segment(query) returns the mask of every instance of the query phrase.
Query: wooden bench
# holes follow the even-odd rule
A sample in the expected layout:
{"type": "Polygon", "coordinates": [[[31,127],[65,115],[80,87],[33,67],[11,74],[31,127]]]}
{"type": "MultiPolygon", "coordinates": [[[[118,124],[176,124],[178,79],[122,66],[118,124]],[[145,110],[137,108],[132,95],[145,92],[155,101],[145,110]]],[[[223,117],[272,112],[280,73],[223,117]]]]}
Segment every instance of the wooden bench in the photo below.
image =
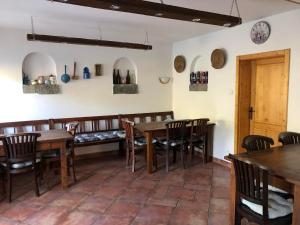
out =
{"type": "Polygon", "coordinates": [[[0,134],[9,134],[21,132],[30,132],[53,129],[64,129],[67,123],[74,122],[74,121],[79,122],[79,125],[76,132],[75,141],[75,147],[81,147],[105,144],[114,143],[119,143],[119,149],[121,154],[122,152],[125,138],[125,134],[123,130],[121,120],[126,118],[137,123],[158,121],[162,121],[168,119],[174,119],[174,115],[172,111],[168,111],[166,112],[138,113],[131,114],[113,115],[100,116],[82,117],[59,118],[44,120],[23,121],[19,122],[14,122],[0,123],[0,134]]]}

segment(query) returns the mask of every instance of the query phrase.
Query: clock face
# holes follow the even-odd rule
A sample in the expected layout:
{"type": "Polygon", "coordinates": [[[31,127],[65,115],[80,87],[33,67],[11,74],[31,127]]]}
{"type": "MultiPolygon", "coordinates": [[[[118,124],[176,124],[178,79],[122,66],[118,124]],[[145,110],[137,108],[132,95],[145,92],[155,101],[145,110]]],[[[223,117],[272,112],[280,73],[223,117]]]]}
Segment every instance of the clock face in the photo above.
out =
{"type": "Polygon", "coordinates": [[[261,44],[267,41],[270,35],[270,26],[267,22],[263,21],[261,21],[257,23],[252,27],[251,33],[251,37],[252,41],[256,44],[261,44]]]}

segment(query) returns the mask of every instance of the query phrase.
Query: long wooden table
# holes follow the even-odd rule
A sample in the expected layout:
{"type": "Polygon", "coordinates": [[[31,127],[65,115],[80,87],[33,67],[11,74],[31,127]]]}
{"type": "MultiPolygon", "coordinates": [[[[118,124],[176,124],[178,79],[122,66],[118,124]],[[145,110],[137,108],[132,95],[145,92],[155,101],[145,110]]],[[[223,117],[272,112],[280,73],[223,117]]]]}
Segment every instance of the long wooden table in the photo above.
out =
{"type": "MultiPolygon", "coordinates": [[[[67,152],[66,145],[67,147],[67,142],[73,140],[73,136],[67,132],[63,130],[50,130],[46,131],[42,131],[36,132],[41,134],[37,141],[37,151],[44,151],[54,149],[60,149],[61,165],[61,185],[63,189],[67,188],[68,186],[68,177],[67,156],[67,152]]],[[[4,156],[4,151],[2,142],[0,142],[0,156],[4,156]]]]}
{"type": "MultiPolygon", "coordinates": [[[[269,171],[270,175],[284,180],[288,182],[294,186],[294,202],[293,221],[292,225],[300,225],[300,144],[295,145],[290,145],[282,147],[276,147],[269,150],[259,152],[251,153],[244,153],[236,155],[237,158],[242,161],[248,161],[254,164],[264,167],[269,171]]],[[[231,166],[231,214],[230,218],[231,222],[231,225],[235,224],[234,220],[235,216],[235,202],[236,190],[235,175],[233,166],[231,166]]]]}
{"type": "MultiPolygon", "coordinates": [[[[166,136],[166,126],[165,126],[167,122],[152,122],[150,123],[143,123],[137,124],[136,123],[135,128],[145,136],[147,140],[147,169],[148,173],[152,173],[153,171],[153,143],[152,145],[153,138],[166,136]]],[[[206,158],[208,162],[212,161],[213,151],[213,131],[215,124],[213,123],[209,123],[208,126],[208,133],[206,136],[206,145],[207,153],[206,158]]]]}

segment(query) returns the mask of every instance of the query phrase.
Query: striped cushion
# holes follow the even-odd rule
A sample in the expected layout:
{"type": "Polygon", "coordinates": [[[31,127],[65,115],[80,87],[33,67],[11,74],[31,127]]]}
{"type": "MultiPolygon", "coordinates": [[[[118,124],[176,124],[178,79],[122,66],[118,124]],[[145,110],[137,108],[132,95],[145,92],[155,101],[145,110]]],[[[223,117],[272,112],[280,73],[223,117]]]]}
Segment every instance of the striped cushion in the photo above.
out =
{"type": "MultiPolygon", "coordinates": [[[[26,161],[28,162],[17,163],[11,164],[11,168],[15,169],[19,169],[27,167],[32,166],[32,161],[26,161]]],[[[5,167],[7,166],[7,164],[3,162],[0,164],[5,167]]],[[[41,161],[38,157],[36,160],[36,163],[39,163],[41,161]]]]}
{"type": "MultiPolygon", "coordinates": [[[[134,144],[140,146],[148,145],[147,144],[147,140],[144,138],[140,138],[136,139],[134,144]]],[[[158,141],[156,139],[153,139],[152,143],[154,144],[158,141]]]]}
{"type": "MultiPolygon", "coordinates": [[[[273,219],[286,216],[292,213],[293,211],[293,201],[294,200],[290,199],[287,200],[276,194],[272,192],[269,192],[269,219],[273,219]]],[[[248,207],[253,211],[258,214],[263,215],[263,206],[258,204],[253,203],[242,198],[241,200],[242,204],[246,205],[248,207]]]]}
{"type": "MultiPolygon", "coordinates": [[[[183,143],[183,141],[179,140],[170,140],[169,142],[171,143],[169,143],[171,147],[175,147],[176,146],[184,144],[183,143]]],[[[160,140],[159,143],[164,145],[168,145],[168,141],[166,140],[160,140]]]]}

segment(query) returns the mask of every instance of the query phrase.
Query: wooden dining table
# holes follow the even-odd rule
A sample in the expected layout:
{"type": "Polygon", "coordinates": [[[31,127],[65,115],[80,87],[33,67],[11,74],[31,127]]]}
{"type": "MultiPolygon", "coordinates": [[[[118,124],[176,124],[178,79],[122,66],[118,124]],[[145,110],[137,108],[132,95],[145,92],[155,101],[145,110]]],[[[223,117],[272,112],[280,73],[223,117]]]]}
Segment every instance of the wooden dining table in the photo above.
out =
{"type": "MultiPolygon", "coordinates": [[[[161,137],[165,137],[166,135],[166,123],[168,122],[160,122],[140,123],[135,125],[135,129],[137,130],[146,137],[147,143],[147,170],[149,174],[153,173],[153,138],[161,137]]],[[[206,137],[206,145],[207,153],[206,158],[207,162],[208,162],[212,161],[213,151],[213,131],[215,124],[213,123],[208,123],[208,131],[206,137]]]]}
{"type": "MultiPolygon", "coordinates": [[[[61,185],[63,189],[67,188],[68,186],[68,175],[67,154],[67,142],[73,140],[73,136],[69,133],[67,131],[61,130],[49,130],[45,131],[38,131],[35,133],[40,133],[41,135],[37,140],[37,151],[45,151],[53,149],[60,149],[60,153],[61,173],[61,185]]],[[[4,156],[5,154],[3,146],[3,144],[0,140],[0,156],[4,156]]],[[[4,135],[0,135],[1,138],[4,135]]]]}
{"type": "MultiPolygon", "coordinates": [[[[257,165],[264,168],[269,171],[270,177],[274,177],[277,179],[281,179],[287,182],[293,186],[294,202],[293,217],[293,221],[292,225],[300,225],[300,143],[295,145],[289,145],[285,146],[275,147],[271,149],[257,152],[247,153],[242,153],[234,156],[239,160],[257,165]]],[[[231,225],[235,224],[234,217],[235,219],[235,209],[236,187],[236,183],[234,169],[231,164],[231,204],[230,217],[231,225]]],[[[229,156],[224,158],[229,159],[229,156]]]]}

